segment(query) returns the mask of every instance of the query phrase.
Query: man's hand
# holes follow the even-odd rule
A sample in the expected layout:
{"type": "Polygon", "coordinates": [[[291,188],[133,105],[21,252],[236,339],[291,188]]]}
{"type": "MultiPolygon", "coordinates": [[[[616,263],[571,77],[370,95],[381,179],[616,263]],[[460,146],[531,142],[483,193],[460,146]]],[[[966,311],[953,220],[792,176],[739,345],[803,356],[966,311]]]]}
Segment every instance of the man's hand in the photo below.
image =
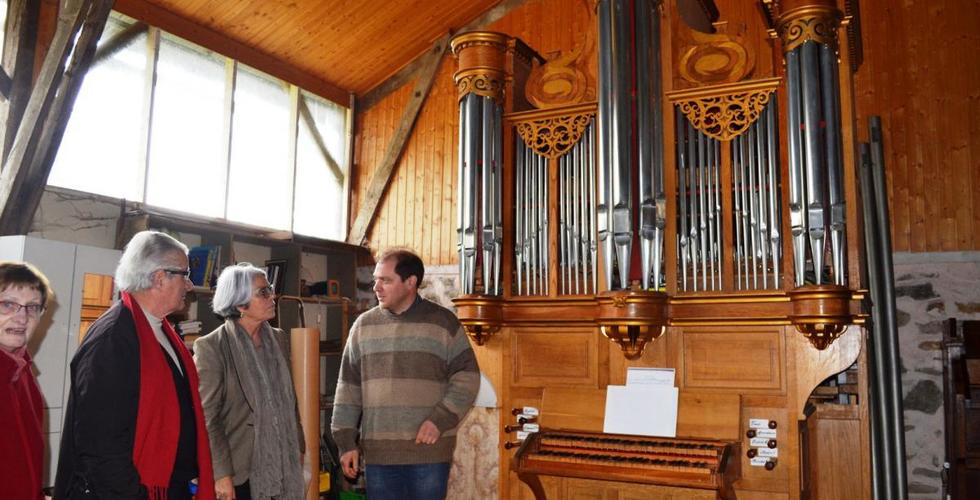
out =
{"type": "Polygon", "coordinates": [[[359,450],[355,449],[346,452],[340,456],[340,463],[345,476],[352,479],[356,477],[359,471],[359,459],[360,455],[359,450]]]}
{"type": "Polygon", "coordinates": [[[219,500],[235,500],[235,492],[232,480],[232,476],[225,476],[215,481],[215,488],[216,498],[219,500]]]}
{"type": "Polygon", "coordinates": [[[434,444],[438,439],[440,437],[441,433],[434,423],[429,420],[425,420],[419,428],[416,438],[416,444],[434,444]]]}

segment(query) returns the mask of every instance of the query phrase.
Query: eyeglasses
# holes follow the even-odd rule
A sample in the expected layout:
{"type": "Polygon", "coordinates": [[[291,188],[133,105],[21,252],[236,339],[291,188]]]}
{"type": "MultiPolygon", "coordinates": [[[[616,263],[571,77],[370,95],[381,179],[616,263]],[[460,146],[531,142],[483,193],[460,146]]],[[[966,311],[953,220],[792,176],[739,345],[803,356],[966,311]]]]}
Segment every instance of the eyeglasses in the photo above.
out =
{"type": "Polygon", "coordinates": [[[25,310],[28,317],[35,318],[39,317],[44,312],[45,308],[42,304],[21,304],[9,301],[0,301],[0,314],[5,315],[16,315],[21,309],[25,310]]]}
{"type": "Polygon", "coordinates": [[[255,292],[256,295],[264,299],[271,298],[275,296],[275,291],[273,285],[268,285],[257,289],[255,292]]]}
{"type": "Polygon", "coordinates": [[[184,277],[185,279],[189,279],[190,270],[186,269],[175,269],[163,268],[165,269],[160,269],[169,275],[176,276],[178,275],[184,277]]]}

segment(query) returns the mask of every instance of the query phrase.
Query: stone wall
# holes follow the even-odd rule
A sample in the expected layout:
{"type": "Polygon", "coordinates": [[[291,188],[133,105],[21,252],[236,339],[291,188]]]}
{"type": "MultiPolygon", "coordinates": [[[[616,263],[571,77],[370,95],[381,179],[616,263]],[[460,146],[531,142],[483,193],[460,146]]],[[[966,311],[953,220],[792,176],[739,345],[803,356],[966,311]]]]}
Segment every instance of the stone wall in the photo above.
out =
{"type": "Polygon", "coordinates": [[[896,302],[902,363],[902,379],[904,398],[904,417],[910,500],[933,500],[941,498],[942,485],[940,473],[944,462],[944,417],[942,383],[942,322],[948,318],[963,320],[980,318],[980,252],[964,253],[895,254],[896,302]]]}

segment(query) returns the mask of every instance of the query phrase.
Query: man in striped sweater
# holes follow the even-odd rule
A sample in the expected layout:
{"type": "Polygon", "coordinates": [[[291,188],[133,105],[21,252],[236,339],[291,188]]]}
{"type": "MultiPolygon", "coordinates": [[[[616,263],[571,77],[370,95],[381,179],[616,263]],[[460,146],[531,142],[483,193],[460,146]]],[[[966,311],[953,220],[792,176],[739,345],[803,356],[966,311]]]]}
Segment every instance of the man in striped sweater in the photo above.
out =
{"type": "Polygon", "coordinates": [[[379,304],[359,317],[352,326],[343,355],[335,398],[331,429],[341,455],[340,460],[345,476],[354,477],[359,471],[359,460],[363,454],[368,497],[372,500],[440,499],[445,497],[458,424],[473,404],[479,385],[479,368],[465,332],[452,312],[419,296],[417,291],[424,275],[424,265],[417,255],[405,249],[391,249],[379,254],[374,274],[374,288],[379,304]]]}

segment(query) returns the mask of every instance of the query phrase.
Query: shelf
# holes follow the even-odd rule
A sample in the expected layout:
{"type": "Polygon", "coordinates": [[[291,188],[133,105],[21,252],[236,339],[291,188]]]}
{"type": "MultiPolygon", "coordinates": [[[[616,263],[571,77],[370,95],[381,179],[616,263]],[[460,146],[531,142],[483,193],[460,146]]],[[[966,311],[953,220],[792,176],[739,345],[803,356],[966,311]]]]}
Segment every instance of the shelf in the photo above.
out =
{"type": "Polygon", "coordinates": [[[332,340],[328,341],[320,341],[319,351],[320,355],[339,355],[343,353],[343,348],[339,340],[332,340]]]}

